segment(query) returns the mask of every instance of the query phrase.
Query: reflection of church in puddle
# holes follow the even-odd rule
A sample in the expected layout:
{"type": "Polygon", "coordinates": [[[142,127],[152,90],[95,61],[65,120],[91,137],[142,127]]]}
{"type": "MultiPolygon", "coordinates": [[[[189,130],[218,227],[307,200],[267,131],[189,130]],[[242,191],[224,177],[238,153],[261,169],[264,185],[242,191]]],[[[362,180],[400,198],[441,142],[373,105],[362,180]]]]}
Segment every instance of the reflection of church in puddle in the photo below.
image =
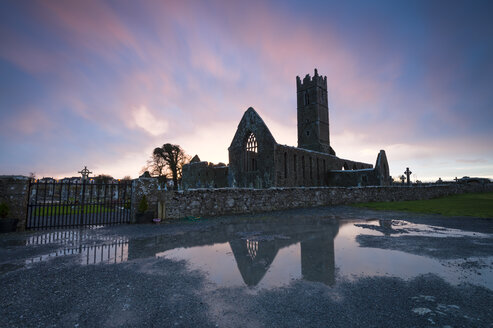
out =
{"type": "Polygon", "coordinates": [[[334,240],[340,227],[338,221],[294,220],[283,219],[278,222],[270,220],[268,224],[260,221],[248,222],[231,225],[219,225],[210,230],[188,232],[176,239],[168,236],[159,236],[137,239],[129,239],[125,237],[105,236],[97,236],[98,244],[89,244],[90,236],[82,230],[50,232],[45,234],[29,237],[26,242],[29,245],[52,244],[59,244],[60,248],[55,251],[26,260],[26,264],[47,260],[54,257],[73,255],[77,255],[80,263],[84,265],[104,263],[108,264],[125,262],[141,258],[152,258],[158,254],[179,248],[198,248],[212,245],[229,243],[231,249],[243,282],[248,286],[255,286],[259,284],[269,270],[280,250],[299,244],[301,272],[303,279],[333,285],[335,281],[334,240]]]}
{"type": "Polygon", "coordinates": [[[229,242],[232,250],[239,270],[246,285],[251,286],[257,286],[269,269],[280,249],[287,247],[295,243],[300,243],[301,263],[301,271],[303,279],[310,281],[322,282],[323,284],[333,285],[335,281],[334,242],[334,235],[324,231],[319,234],[314,234],[305,238],[299,236],[286,239],[262,240],[237,239],[229,242]]]}
{"type": "MultiPolygon", "coordinates": [[[[172,240],[168,237],[162,236],[153,237],[152,242],[148,239],[136,240],[130,240],[128,260],[156,255],[165,257],[167,252],[178,248],[183,249],[189,249],[229,243],[234,258],[242,279],[247,286],[256,286],[261,282],[281,250],[299,244],[301,272],[303,279],[310,281],[321,282],[328,285],[334,285],[335,278],[334,239],[339,230],[339,222],[330,220],[306,220],[299,218],[295,220],[284,218],[275,223],[270,219],[268,224],[260,221],[228,225],[219,225],[210,231],[192,232],[186,233],[178,240],[172,240]]],[[[201,256],[207,256],[204,252],[201,256]]]]}

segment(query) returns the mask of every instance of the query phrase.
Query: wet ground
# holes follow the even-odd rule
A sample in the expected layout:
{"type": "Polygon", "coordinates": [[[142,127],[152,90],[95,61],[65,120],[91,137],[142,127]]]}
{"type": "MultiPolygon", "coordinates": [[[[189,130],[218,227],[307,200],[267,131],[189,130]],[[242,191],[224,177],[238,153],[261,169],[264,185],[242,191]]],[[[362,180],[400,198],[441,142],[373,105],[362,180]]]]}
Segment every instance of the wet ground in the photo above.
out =
{"type": "Polygon", "coordinates": [[[0,327],[94,327],[98,326],[215,327],[493,327],[493,219],[451,218],[387,212],[379,212],[348,207],[331,207],[286,211],[262,214],[179,221],[157,225],[129,225],[60,230],[50,230],[0,235],[0,327]]]}

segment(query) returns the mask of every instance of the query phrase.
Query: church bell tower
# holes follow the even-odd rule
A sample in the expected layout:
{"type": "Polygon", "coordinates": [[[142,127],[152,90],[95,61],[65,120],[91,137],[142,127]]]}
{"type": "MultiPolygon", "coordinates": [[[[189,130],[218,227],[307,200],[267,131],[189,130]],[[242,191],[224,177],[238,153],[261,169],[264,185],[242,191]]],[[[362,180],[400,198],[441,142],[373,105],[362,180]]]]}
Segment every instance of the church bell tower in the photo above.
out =
{"type": "Polygon", "coordinates": [[[327,78],[319,75],[315,68],[313,79],[308,73],[305,77],[302,82],[299,76],[296,77],[297,87],[297,105],[298,127],[298,147],[301,148],[336,155],[330,144],[328,106],[327,93],[327,78]]]}

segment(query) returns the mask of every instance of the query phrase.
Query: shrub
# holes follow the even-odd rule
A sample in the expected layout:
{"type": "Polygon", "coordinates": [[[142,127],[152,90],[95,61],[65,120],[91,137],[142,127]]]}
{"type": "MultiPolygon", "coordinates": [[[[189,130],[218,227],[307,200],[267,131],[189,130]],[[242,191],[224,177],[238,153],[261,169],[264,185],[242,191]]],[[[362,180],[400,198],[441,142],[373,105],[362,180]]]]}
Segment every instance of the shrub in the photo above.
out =
{"type": "Polygon", "coordinates": [[[146,196],[144,195],[139,203],[138,210],[139,213],[143,213],[147,211],[148,207],[148,204],[146,196]]]}
{"type": "Polygon", "coordinates": [[[9,207],[5,202],[1,202],[3,203],[0,203],[0,218],[7,218],[9,211],[9,207]]]}

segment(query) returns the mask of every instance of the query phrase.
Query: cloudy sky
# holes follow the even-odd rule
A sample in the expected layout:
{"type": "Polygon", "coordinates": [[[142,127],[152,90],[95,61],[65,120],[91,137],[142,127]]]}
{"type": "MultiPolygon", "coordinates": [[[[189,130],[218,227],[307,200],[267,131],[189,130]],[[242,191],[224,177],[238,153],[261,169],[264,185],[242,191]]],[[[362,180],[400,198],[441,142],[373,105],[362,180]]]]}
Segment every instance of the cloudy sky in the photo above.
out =
{"type": "Polygon", "coordinates": [[[399,176],[409,165],[415,179],[432,180],[468,176],[493,176],[493,21],[490,16],[493,8],[490,1],[215,1],[6,1],[0,3],[0,174],[27,174],[34,171],[37,176],[73,176],[86,164],[95,174],[106,173],[116,177],[137,176],[154,148],[168,142],[181,145],[189,155],[213,162],[228,162],[227,150],[243,113],[251,105],[267,123],[278,144],[297,144],[295,77],[313,73],[314,68],[327,77],[332,147],[340,157],[373,163],[379,150],[386,149],[392,176],[399,176]]]}

